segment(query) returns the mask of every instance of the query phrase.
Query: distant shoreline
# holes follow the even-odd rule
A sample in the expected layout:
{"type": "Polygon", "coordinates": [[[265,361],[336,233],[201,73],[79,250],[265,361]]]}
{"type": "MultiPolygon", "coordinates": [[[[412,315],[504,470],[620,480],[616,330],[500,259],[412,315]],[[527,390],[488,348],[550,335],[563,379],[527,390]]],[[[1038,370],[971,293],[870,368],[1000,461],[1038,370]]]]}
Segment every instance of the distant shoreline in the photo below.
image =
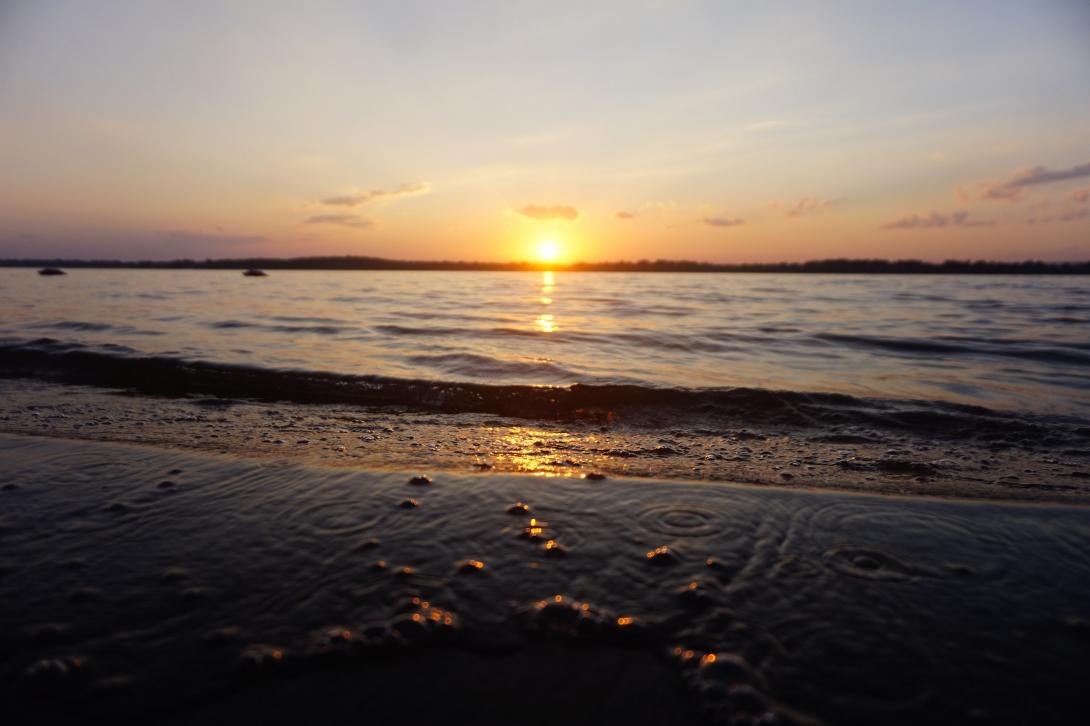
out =
{"type": "Polygon", "coordinates": [[[0,259],[0,267],[18,268],[35,267],[118,269],[209,269],[242,270],[252,268],[271,270],[413,270],[424,271],[559,272],[631,272],[764,273],[884,274],[950,274],[1081,275],[1090,274],[1090,262],[1047,262],[1035,260],[1012,262],[953,260],[938,263],[916,260],[832,259],[793,263],[715,263],[684,260],[650,260],[553,264],[530,262],[415,261],[356,256],[318,256],[290,258],[258,258],[152,261],[58,259],[0,259]]]}

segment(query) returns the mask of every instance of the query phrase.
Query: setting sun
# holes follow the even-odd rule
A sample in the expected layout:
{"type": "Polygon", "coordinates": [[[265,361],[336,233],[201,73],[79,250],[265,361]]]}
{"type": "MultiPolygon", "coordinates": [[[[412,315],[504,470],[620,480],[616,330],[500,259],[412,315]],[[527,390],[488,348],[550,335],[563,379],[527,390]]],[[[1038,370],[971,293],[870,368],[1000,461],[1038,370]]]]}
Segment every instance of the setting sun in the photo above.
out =
{"type": "Polygon", "coordinates": [[[560,250],[559,244],[555,240],[550,239],[541,241],[537,248],[537,256],[539,260],[546,262],[554,261],[558,258],[560,250]]]}

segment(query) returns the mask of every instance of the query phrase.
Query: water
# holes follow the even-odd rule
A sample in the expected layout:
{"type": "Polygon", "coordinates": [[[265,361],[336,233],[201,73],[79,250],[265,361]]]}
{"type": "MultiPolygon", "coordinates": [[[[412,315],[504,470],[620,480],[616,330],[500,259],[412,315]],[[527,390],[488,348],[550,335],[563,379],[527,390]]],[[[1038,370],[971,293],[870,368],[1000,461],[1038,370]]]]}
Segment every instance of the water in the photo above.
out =
{"type": "Polygon", "coordinates": [[[73,270],[65,277],[45,278],[28,269],[0,269],[0,336],[10,348],[45,338],[117,357],[157,356],[270,369],[498,385],[630,384],[650,388],[752,388],[972,404],[1002,411],[1086,415],[1090,410],[1090,279],[1086,277],[427,272],[423,271],[277,271],[264,278],[243,278],[238,271],[148,270],[73,270]]]}

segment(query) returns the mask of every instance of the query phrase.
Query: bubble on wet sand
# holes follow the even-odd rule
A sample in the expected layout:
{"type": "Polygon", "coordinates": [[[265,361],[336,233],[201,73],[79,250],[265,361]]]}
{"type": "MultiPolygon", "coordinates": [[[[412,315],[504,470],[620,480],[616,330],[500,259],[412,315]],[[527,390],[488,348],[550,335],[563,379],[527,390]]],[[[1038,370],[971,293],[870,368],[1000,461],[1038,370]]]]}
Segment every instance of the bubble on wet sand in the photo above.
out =
{"type": "Polygon", "coordinates": [[[365,539],[358,543],[355,549],[356,552],[363,552],[373,550],[379,547],[380,543],[380,539],[372,537],[365,539]]]}
{"type": "Polygon", "coordinates": [[[476,559],[467,559],[458,563],[456,569],[459,574],[477,574],[485,572],[486,566],[484,562],[476,559]]]}
{"type": "Polygon", "coordinates": [[[568,549],[556,540],[554,538],[544,542],[543,549],[544,554],[549,557],[565,557],[569,554],[568,549]]]}
{"type": "Polygon", "coordinates": [[[662,545],[651,550],[646,553],[645,557],[648,563],[659,567],[673,566],[679,563],[680,559],[675,551],[668,546],[662,545]]]}
{"type": "Polygon", "coordinates": [[[535,601],[519,609],[532,633],[550,638],[604,640],[609,641],[636,642],[648,636],[648,628],[642,620],[632,615],[619,615],[610,610],[558,594],[551,597],[535,601]]]}
{"type": "Polygon", "coordinates": [[[370,644],[368,639],[362,634],[345,625],[336,625],[323,628],[311,635],[308,651],[309,656],[320,661],[335,662],[349,659],[363,652],[370,644]]]}
{"type": "Polygon", "coordinates": [[[400,502],[398,506],[403,509],[413,509],[419,507],[419,502],[415,499],[409,498],[400,502]]]}
{"type": "Polygon", "coordinates": [[[713,592],[709,586],[698,580],[693,580],[679,587],[675,591],[676,597],[687,607],[693,609],[700,609],[709,607],[715,603],[716,599],[713,592]]]}
{"type": "Polygon", "coordinates": [[[530,507],[526,504],[520,501],[507,508],[507,513],[517,515],[528,514],[530,511],[530,507]]]}
{"type": "Polygon", "coordinates": [[[44,697],[71,690],[77,687],[84,681],[87,671],[87,663],[84,657],[71,655],[52,658],[43,658],[33,663],[24,670],[23,677],[29,688],[34,692],[44,697]]]}
{"type": "Polygon", "coordinates": [[[701,657],[699,664],[701,677],[707,679],[714,679],[731,683],[754,683],[755,675],[749,663],[741,656],[734,653],[724,652],[716,653],[707,653],[701,657]]]}
{"type": "Polygon", "coordinates": [[[428,486],[432,484],[432,480],[430,477],[423,475],[418,475],[410,478],[408,482],[410,485],[419,486],[428,486]]]}
{"type": "Polygon", "coordinates": [[[416,596],[409,601],[400,613],[390,622],[390,630],[408,644],[420,644],[431,639],[451,633],[458,625],[458,620],[455,614],[422,597],[416,596]]]}
{"type": "Polygon", "coordinates": [[[262,676],[281,672],[288,666],[288,655],[286,650],[282,647],[261,643],[248,645],[241,653],[238,662],[238,667],[243,674],[250,676],[262,676]]]}
{"type": "Polygon", "coordinates": [[[531,518],[526,527],[523,528],[519,535],[520,538],[533,540],[550,539],[551,537],[548,530],[548,523],[544,521],[535,518],[531,518]]]}
{"type": "Polygon", "coordinates": [[[599,472],[589,472],[584,475],[583,479],[594,481],[601,481],[606,479],[608,477],[604,474],[599,472]]]}
{"type": "Polygon", "coordinates": [[[737,654],[728,652],[704,652],[683,646],[676,646],[671,652],[690,690],[696,695],[707,722],[727,726],[738,724],[775,724],[786,723],[782,715],[771,710],[769,701],[762,691],[757,688],[758,677],[746,659],[737,654]]]}

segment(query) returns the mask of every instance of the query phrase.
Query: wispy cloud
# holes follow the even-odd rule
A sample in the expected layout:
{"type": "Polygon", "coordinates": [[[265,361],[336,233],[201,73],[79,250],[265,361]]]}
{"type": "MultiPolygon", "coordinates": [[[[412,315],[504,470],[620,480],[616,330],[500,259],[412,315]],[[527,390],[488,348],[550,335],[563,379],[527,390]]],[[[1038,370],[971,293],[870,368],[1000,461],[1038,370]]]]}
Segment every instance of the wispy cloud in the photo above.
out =
{"type": "Polygon", "coordinates": [[[345,195],[328,197],[321,200],[322,204],[332,206],[344,206],[353,207],[375,201],[386,201],[398,198],[425,194],[430,191],[430,187],[427,183],[417,182],[404,184],[392,190],[381,190],[377,189],[353,193],[345,195]]]}
{"type": "Polygon", "coordinates": [[[322,214],[309,217],[303,223],[308,225],[321,224],[328,224],[341,226],[358,229],[366,229],[374,226],[374,221],[356,214],[322,214]]]}
{"type": "Polygon", "coordinates": [[[615,218],[623,220],[630,220],[635,218],[636,214],[632,212],[622,210],[615,213],[615,218]]]}
{"type": "Polygon", "coordinates": [[[1066,169],[1051,170],[1041,166],[1016,171],[1005,179],[983,183],[984,189],[983,198],[994,200],[1014,200],[1019,199],[1028,187],[1082,178],[1090,177],[1090,162],[1066,169]]]}
{"type": "Polygon", "coordinates": [[[1035,217],[1026,220],[1026,224],[1034,225],[1037,224],[1046,224],[1058,222],[1069,222],[1084,219],[1090,219],[1090,207],[1085,207],[1078,209],[1069,209],[1053,216],[1040,217],[1040,218],[1035,217]]]}
{"type": "Polygon", "coordinates": [[[1089,188],[1076,190],[1070,193],[1068,199],[1073,202],[1085,203],[1090,201],[1090,186],[1089,188]]]}
{"type": "Polygon", "coordinates": [[[839,204],[845,200],[841,198],[830,200],[817,198],[812,196],[808,196],[800,199],[793,203],[773,202],[771,206],[776,209],[785,209],[787,217],[797,217],[839,204]]]}
{"type": "Polygon", "coordinates": [[[524,217],[537,220],[546,220],[561,219],[573,221],[580,216],[579,210],[573,206],[567,205],[551,205],[553,206],[534,204],[529,204],[513,211],[524,217]]]}
{"type": "Polygon", "coordinates": [[[745,220],[739,218],[719,217],[706,217],[702,220],[704,224],[709,226],[721,228],[739,226],[745,224],[745,220]]]}
{"type": "Polygon", "coordinates": [[[995,225],[994,221],[984,221],[968,220],[968,211],[956,211],[948,213],[941,213],[932,211],[929,216],[923,217],[915,214],[881,226],[885,229],[908,229],[931,228],[960,227],[978,227],[995,225]]]}

